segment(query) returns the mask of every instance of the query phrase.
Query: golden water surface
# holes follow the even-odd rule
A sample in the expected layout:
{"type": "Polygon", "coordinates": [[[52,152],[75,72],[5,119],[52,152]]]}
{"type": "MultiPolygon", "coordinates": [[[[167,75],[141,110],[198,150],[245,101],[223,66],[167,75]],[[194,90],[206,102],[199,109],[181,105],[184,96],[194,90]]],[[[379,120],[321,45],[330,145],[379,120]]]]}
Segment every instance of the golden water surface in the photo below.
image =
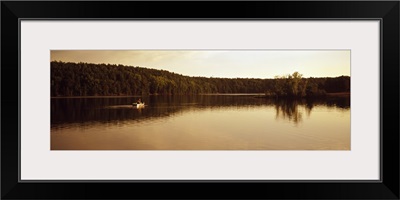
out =
{"type": "Polygon", "coordinates": [[[350,98],[340,99],[306,100],[278,100],[259,98],[249,95],[206,95],[189,97],[185,96],[170,97],[156,96],[143,98],[147,106],[139,109],[130,105],[133,98],[100,98],[52,99],[51,150],[350,150],[350,98]]]}

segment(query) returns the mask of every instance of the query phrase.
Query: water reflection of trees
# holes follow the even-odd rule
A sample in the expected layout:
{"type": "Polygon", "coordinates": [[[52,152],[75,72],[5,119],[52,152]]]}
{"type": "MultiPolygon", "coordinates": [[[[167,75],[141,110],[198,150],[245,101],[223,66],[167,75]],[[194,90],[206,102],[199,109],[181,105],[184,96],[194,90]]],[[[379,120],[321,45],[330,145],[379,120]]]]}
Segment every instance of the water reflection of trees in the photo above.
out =
{"type": "Polygon", "coordinates": [[[299,102],[297,101],[288,101],[280,100],[275,102],[276,116],[276,118],[279,118],[288,119],[289,121],[293,121],[294,123],[298,123],[302,121],[302,113],[303,112],[299,111],[299,102]]]}
{"type": "Polygon", "coordinates": [[[86,99],[58,99],[51,102],[51,126],[54,127],[62,126],[66,124],[72,124],[91,125],[95,123],[121,123],[136,122],[166,117],[182,112],[182,110],[175,106],[165,106],[148,109],[149,108],[138,109],[130,104],[130,101],[112,100],[86,99]]]}
{"type": "Polygon", "coordinates": [[[288,120],[295,123],[300,123],[304,116],[304,111],[307,116],[311,115],[313,109],[317,106],[325,106],[340,109],[350,109],[350,98],[303,99],[301,100],[277,99],[272,99],[256,98],[249,96],[159,96],[155,97],[142,98],[146,102],[150,105],[143,109],[137,109],[129,104],[134,100],[130,98],[100,99],[52,99],[51,104],[51,126],[56,127],[62,125],[76,123],[80,124],[107,123],[134,123],[140,121],[147,121],[179,115],[195,110],[215,109],[220,108],[234,107],[241,108],[246,107],[273,106],[276,111],[276,117],[280,119],[288,120]]]}
{"type": "Polygon", "coordinates": [[[274,100],[274,102],[276,113],[276,118],[280,118],[294,122],[296,124],[302,122],[303,116],[303,112],[310,116],[315,106],[325,106],[329,108],[348,109],[350,108],[350,98],[346,97],[328,97],[330,98],[308,99],[280,99],[274,100]]]}

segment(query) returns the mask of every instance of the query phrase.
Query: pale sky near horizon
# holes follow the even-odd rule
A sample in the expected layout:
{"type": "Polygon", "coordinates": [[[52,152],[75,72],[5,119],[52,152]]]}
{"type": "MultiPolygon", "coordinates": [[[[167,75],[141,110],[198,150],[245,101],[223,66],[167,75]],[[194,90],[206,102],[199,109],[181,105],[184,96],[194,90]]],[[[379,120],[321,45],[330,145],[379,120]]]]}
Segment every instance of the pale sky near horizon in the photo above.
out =
{"type": "Polygon", "coordinates": [[[214,77],[229,78],[272,78],[277,75],[287,75],[297,71],[305,77],[335,77],[343,75],[350,76],[350,50],[51,50],[51,61],[75,62],[118,64],[165,70],[179,74],[190,76],[214,77]]]}

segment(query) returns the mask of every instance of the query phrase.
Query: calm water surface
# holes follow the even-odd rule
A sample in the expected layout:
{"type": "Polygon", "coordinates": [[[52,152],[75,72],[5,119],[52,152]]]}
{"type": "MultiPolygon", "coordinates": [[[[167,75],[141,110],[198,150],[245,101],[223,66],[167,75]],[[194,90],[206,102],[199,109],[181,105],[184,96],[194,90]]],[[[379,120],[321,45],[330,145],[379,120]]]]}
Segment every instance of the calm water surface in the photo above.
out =
{"type": "Polygon", "coordinates": [[[138,97],[108,98],[51,98],[51,150],[58,150],[350,150],[350,98],[332,98],[321,100],[279,100],[256,98],[252,95],[199,95],[197,96],[159,96],[141,97],[147,106],[139,109],[131,105],[138,97]]]}

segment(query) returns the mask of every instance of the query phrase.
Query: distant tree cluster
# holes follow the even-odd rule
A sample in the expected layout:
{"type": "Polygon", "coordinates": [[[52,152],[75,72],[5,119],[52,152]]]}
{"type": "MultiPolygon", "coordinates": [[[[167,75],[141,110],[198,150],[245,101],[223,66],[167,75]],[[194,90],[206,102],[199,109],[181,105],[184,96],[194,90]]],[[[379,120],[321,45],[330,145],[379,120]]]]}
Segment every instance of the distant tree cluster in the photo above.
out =
{"type": "Polygon", "coordinates": [[[348,92],[350,89],[350,77],[345,76],[334,78],[302,78],[302,75],[296,72],[291,75],[279,77],[272,79],[234,78],[220,78],[190,77],[163,70],[149,69],[147,68],[117,65],[62,62],[54,61],[51,64],[51,96],[110,96],[133,95],[162,94],[167,95],[182,94],[229,93],[264,93],[275,96],[313,96],[322,95],[328,92],[348,92]]]}
{"type": "Polygon", "coordinates": [[[271,84],[266,93],[266,94],[271,96],[302,97],[306,97],[323,96],[327,93],[350,92],[350,77],[346,76],[342,76],[334,78],[303,78],[301,73],[295,72],[293,74],[284,76],[275,76],[275,79],[272,85],[271,84]]]}

